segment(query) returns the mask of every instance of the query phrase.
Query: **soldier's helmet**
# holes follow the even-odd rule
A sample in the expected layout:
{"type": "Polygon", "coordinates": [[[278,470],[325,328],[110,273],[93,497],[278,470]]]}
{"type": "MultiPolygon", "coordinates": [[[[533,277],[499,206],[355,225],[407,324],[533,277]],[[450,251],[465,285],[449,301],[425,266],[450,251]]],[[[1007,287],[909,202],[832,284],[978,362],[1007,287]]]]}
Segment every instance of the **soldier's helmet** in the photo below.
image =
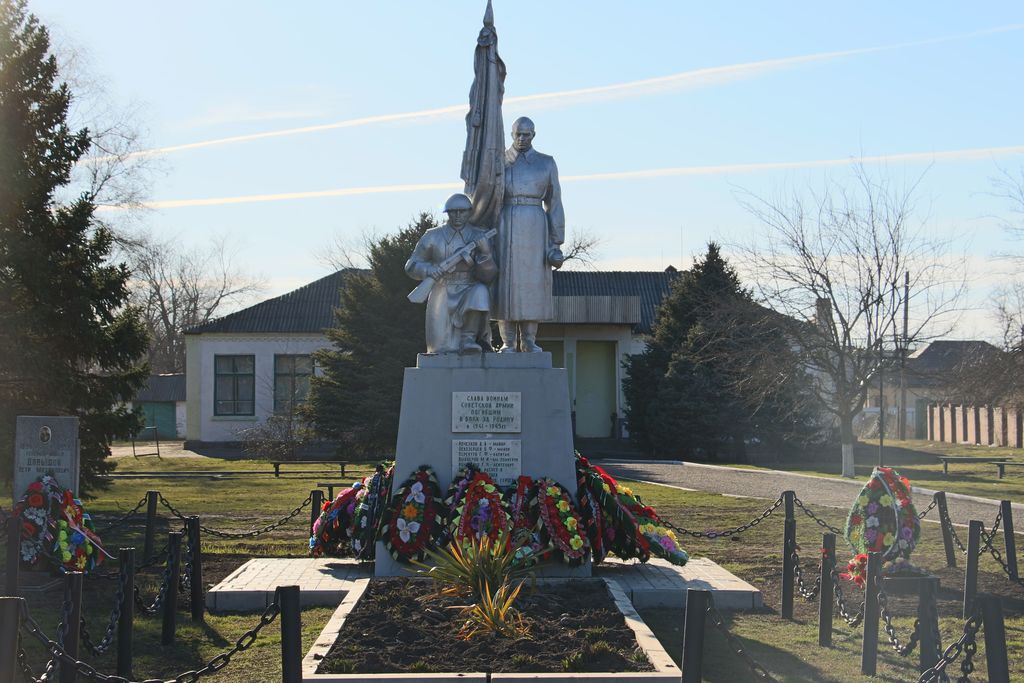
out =
{"type": "Polygon", "coordinates": [[[451,196],[446,202],[443,209],[445,213],[454,210],[472,210],[472,205],[471,201],[465,194],[457,193],[451,196]]]}

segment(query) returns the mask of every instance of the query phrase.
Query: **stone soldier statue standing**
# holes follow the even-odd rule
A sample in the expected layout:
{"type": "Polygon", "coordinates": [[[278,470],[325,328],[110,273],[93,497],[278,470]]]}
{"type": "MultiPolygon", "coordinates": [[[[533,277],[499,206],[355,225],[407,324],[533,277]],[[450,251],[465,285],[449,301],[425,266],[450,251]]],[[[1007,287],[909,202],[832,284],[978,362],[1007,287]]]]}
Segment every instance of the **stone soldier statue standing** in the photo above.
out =
{"type": "MultiPolygon", "coordinates": [[[[432,280],[421,285],[429,288],[426,316],[426,341],[428,353],[480,353],[483,345],[490,345],[489,311],[491,302],[487,285],[494,280],[496,268],[487,231],[467,223],[472,206],[467,195],[455,194],[450,197],[443,208],[449,219],[445,225],[425,231],[405,266],[406,274],[417,280],[432,280]]],[[[411,300],[423,301],[414,297],[418,289],[409,295],[411,300]]]]}
{"type": "Polygon", "coordinates": [[[552,268],[559,268],[565,260],[560,248],[564,240],[565,224],[557,169],[554,159],[532,149],[535,127],[530,118],[522,117],[514,122],[512,128],[513,142],[505,156],[503,204],[498,224],[495,250],[499,273],[491,315],[497,320],[503,343],[500,352],[522,351],[533,352],[542,351],[536,342],[538,323],[555,317],[552,295],[552,268]]]}

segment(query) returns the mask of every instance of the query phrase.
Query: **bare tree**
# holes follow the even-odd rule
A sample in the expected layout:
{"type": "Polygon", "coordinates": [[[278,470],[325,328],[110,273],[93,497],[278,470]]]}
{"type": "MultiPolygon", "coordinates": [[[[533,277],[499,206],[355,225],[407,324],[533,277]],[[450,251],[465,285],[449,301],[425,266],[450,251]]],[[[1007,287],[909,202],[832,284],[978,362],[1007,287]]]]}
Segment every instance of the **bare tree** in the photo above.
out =
{"type": "Polygon", "coordinates": [[[142,310],[150,339],[149,360],[152,372],[179,373],[185,370],[184,330],[223,315],[229,308],[245,302],[264,287],[261,280],[245,273],[234,264],[232,255],[223,238],[213,238],[208,248],[183,250],[172,240],[161,242],[144,234],[126,249],[133,272],[133,301],[142,310]]]}
{"type": "Polygon", "coordinates": [[[846,186],[827,180],[821,192],[793,193],[786,199],[766,199],[748,195],[743,204],[765,227],[762,241],[740,248],[757,296],[784,317],[796,352],[809,373],[811,389],[821,407],[839,424],[843,476],[854,477],[853,419],[862,410],[870,388],[877,376],[885,343],[900,340],[896,354],[905,353],[908,346],[949,332],[965,282],[965,259],[952,256],[952,244],[929,233],[915,206],[913,196],[918,182],[902,187],[871,177],[862,166],[854,166],[852,183],[846,186]],[[901,329],[904,304],[910,307],[910,319],[905,339],[901,329]],[[910,273],[909,301],[905,298],[904,277],[910,273]]]}
{"type": "Polygon", "coordinates": [[[573,230],[569,240],[563,245],[562,250],[565,257],[565,268],[570,269],[580,269],[593,268],[599,256],[599,250],[604,240],[586,229],[573,230]]]}

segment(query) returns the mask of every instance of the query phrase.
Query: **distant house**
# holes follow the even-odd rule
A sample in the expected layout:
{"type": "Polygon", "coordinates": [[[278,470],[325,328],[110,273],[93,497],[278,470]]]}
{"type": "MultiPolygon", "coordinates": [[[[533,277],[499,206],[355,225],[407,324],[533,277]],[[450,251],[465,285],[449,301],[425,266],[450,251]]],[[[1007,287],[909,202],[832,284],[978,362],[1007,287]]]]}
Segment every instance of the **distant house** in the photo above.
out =
{"type": "MultiPolygon", "coordinates": [[[[134,408],[141,408],[145,417],[145,428],[155,428],[159,439],[180,439],[186,436],[186,380],[184,374],[164,374],[162,375],[151,375],[132,403],[134,408]]],[[[154,436],[150,431],[139,435],[145,438],[154,436]]]]}
{"type": "MultiPolygon", "coordinates": [[[[934,403],[957,402],[956,388],[961,372],[1002,351],[995,346],[983,340],[936,340],[912,352],[907,358],[904,371],[906,392],[907,438],[928,438],[928,405],[934,403]]],[[[887,422],[886,435],[891,436],[895,435],[897,413],[900,405],[899,359],[894,359],[887,364],[883,381],[883,393],[887,422]]],[[[877,436],[877,419],[879,400],[877,390],[869,390],[864,417],[874,421],[874,435],[877,436]]]]}
{"type": "MultiPolygon", "coordinates": [[[[340,290],[352,270],[341,270],[295,290],[192,329],[186,333],[187,379],[187,441],[203,443],[236,442],[241,432],[285,407],[289,401],[304,399],[314,369],[310,356],[315,350],[330,347],[324,331],[335,323],[333,312],[340,302],[340,290]]],[[[621,437],[624,406],[622,359],[645,348],[642,336],[650,331],[657,310],[677,272],[672,267],[662,272],[604,272],[558,271],[554,273],[555,320],[540,325],[537,342],[552,355],[553,365],[566,368],[578,437],[621,437]]]]}

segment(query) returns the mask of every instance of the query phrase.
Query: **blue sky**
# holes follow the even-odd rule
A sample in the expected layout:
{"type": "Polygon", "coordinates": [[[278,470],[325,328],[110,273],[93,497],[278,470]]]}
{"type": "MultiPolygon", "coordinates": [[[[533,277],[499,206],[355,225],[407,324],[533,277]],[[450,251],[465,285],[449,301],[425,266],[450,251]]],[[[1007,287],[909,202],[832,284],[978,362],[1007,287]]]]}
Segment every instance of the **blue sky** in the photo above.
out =
{"type": "MultiPolygon", "coordinates": [[[[688,265],[709,239],[747,243],[758,226],[737,200],[745,191],[759,196],[849,176],[844,165],[805,168],[800,162],[894,155],[915,155],[867,165],[900,181],[924,175],[917,196],[935,232],[952,236],[972,256],[973,283],[958,336],[986,336],[988,294],[1010,266],[991,257],[1009,248],[998,218],[1010,218],[1010,206],[992,194],[989,180],[999,169],[1024,166],[1024,87],[1024,7],[1019,3],[799,3],[551,2],[494,0],[500,52],[507,65],[505,121],[527,113],[537,122],[536,148],[556,157],[564,182],[568,230],[584,229],[603,239],[598,266],[607,269],[651,269],[688,265]],[[690,171],[631,177],[618,173],[681,168],[690,171]],[[978,154],[929,155],[979,149],[996,150],[978,154]]],[[[472,53],[484,6],[481,1],[342,3],[70,2],[33,0],[29,8],[52,28],[56,39],[82,50],[116,102],[138,102],[149,148],[166,148],[349,121],[347,126],[172,150],[157,155],[164,170],[149,194],[156,207],[142,219],[155,233],[202,245],[210,234],[229,235],[246,267],[268,279],[267,296],[280,293],[327,273],[315,256],[337,235],[354,240],[366,232],[385,232],[443,204],[450,188],[307,196],[312,192],[457,183],[465,129],[460,111],[360,123],[359,119],[464,106],[472,76],[472,53]],[[222,201],[291,193],[300,197],[271,201],[222,201]]]]}

